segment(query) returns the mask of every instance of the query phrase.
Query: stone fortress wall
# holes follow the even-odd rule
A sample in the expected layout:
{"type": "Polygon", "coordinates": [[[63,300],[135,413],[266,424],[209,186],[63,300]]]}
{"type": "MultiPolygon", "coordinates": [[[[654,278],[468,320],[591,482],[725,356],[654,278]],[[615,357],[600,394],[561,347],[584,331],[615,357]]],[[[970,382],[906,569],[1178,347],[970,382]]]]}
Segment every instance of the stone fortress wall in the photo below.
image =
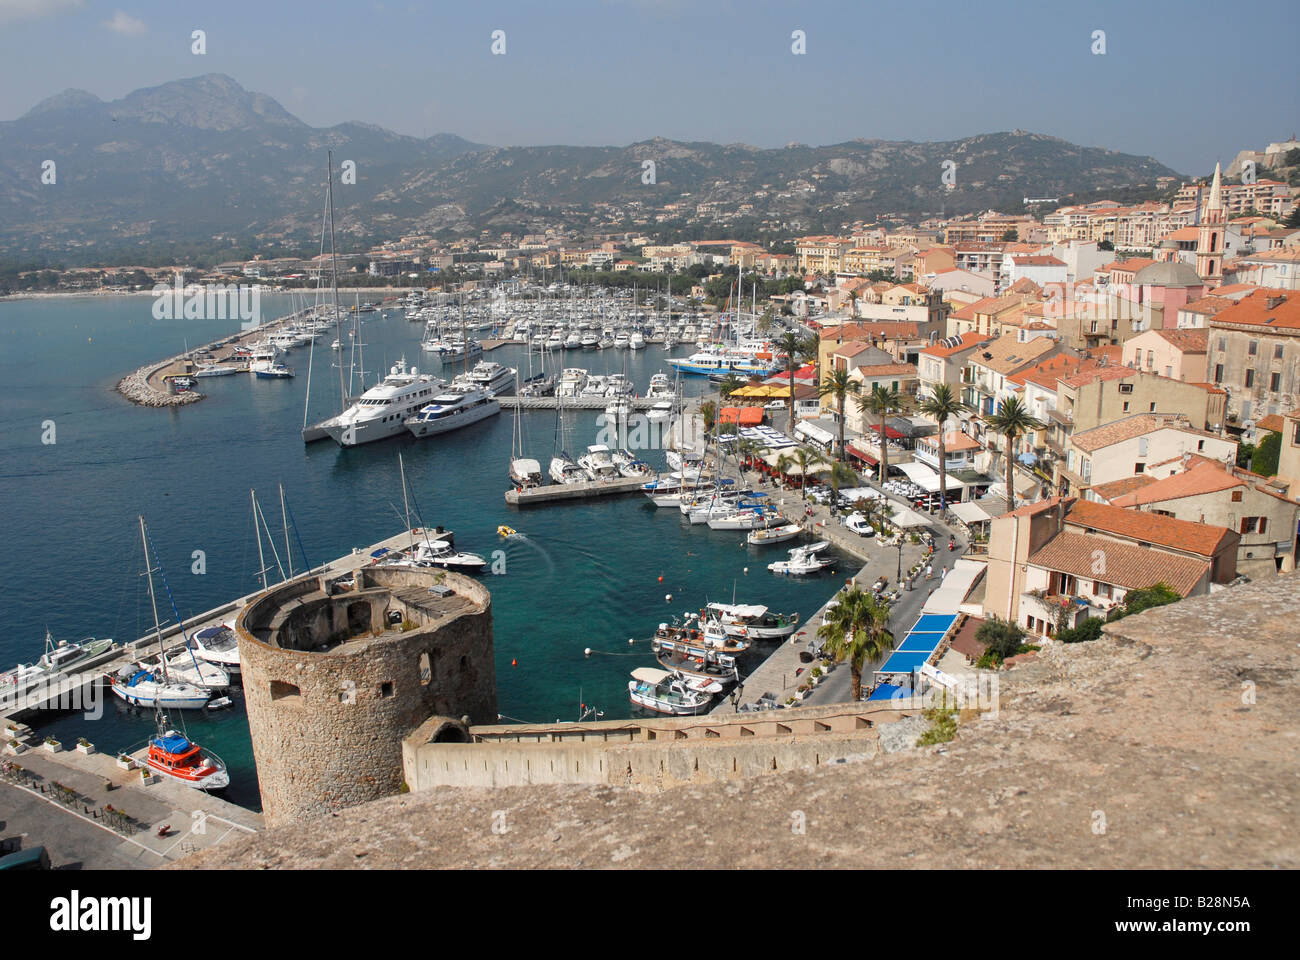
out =
{"type": "MultiPolygon", "coordinates": [[[[321,815],[399,792],[402,784],[402,739],[431,717],[464,718],[481,723],[497,720],[492,622],[488,589],[467,577],[439,570],[393,567],[366,567],[350,583],[307,577],[273,588],[249,602],[236,621],[250,729],[266,821],[270,826],[321,815]]],[[[449,729],[459,737],[460,719],[449,729]]]]}

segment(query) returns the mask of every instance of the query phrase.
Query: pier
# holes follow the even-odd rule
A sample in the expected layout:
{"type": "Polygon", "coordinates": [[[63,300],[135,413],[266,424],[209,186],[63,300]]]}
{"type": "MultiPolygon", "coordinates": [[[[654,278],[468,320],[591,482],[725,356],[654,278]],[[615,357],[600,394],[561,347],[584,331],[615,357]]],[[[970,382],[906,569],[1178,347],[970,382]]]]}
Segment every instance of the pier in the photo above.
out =
{"type": "MultiPolygon", "coordinates": [[[[75,672],[57,675],[18,694],[0,695],[0,723],[11,723],[42,710],[70,709],[67,704],[72,703],[75,710],[94,702],[90,697],[106,695],[108,690],[99,686],[109,676],[128,664],[183,648],[187,635],[206,627],[214,626],[229,620],[252,599],[264,591],[259,590],[163,629],[161,636],[151,633],[134,641],[118,645],[93,660],[75,666],[75,672]]],[[[339,577],[371,564],[389,553],[405,549],[426,535],[420,528],[415,528],[353,552],[309,571],[297,572],[292,579],[313,576],[339,577]],[[387,551],[378,558],[373,555],[380,551],[387,551]]],[[[436,528],[428,531],[429,537],[454,543],[454,533],[436,528]]]]}
{"type": "MultiPolygon", "coordinates": [[[[547,397],[530,397],[502,396],[497,398],[503,409],[556,409],[562,405],[564,409],[604,410],[616,399],[608,397],[572,397],[560,399],[553,396],[547,397]]],[[[648,410],[666,398],[626,397],[633,410],[648,410]]]]}
{"type": "Polygon", "coordinates": [[[505,492],[506,504],[518,507],[547,503],[585,499],[595,497],[639,492],[645,483],[654,481],[654,477],[647,476],[614,480],[590,481],[567,484],[556,484],[524,489],[511,489],[505,492]]]}

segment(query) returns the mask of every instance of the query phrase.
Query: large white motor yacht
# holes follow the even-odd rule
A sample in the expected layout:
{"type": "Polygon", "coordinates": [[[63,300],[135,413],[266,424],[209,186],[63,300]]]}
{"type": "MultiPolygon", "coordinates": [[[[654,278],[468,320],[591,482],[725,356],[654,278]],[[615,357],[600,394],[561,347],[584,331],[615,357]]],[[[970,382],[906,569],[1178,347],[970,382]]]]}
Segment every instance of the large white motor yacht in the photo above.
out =
{"type": "Polygon", "coordinates": [[[446,386],[440,378],[421,373],[413,366],[408,368],[404,358],[393,366],[383,381],[367,390],[342,413],[318,425],[342,446],[354,446],[401,434],[405,429],[405,422],[446,386]]]}
{"type": "Polygon", "coordinates": [[[479,387],[446,390],[436,396],[414,416],[406,420],[406,426],[415,437],[425,437],[454,430],[482,420],[500,413],[500,402],[488,392],[479,387]]]}

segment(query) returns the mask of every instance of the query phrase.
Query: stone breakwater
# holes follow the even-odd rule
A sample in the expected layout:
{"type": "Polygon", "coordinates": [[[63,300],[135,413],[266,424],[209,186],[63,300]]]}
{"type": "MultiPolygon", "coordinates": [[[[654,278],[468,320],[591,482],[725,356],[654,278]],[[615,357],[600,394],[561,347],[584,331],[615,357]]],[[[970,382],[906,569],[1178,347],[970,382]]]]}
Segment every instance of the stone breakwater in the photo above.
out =
{"type": "Polygon", "coordinates": [[[180,361],[181,357],[177,356],[139,368],[118,382],[116,390],[133,403],[150,407],[164,407],[177,406],[197,402],[204,398],[201,394],[193,392],[178,393],[174,394],[160,390],[150,384],[149,379],[161,370],[180,361]]]}

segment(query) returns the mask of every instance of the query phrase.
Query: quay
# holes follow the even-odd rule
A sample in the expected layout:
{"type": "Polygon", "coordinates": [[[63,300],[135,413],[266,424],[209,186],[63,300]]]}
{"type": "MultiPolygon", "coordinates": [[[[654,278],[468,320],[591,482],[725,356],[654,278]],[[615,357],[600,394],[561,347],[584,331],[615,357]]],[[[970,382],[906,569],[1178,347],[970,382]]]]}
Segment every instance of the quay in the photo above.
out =
{"type": "Polygon", "coordinates": [[[555,484],[524,489],[513,488],[504,493],[507,505],[519,507],[545,503],[584,499],[601,496],[639,492],[645,483],[654,481],[654,477],[647,476],[614,480],[594,481],[566,484],[555,484]]]}
{"type": "MultiPolygon", "coordinates": [[[[561,399],[554,397],[530,397],[502,396],[497,398],[503,409],[555,409],[561,406],[561,399]]],[[[605,397],[575,397],[563,399],[562,404],[565,409],[605,410],[614,398],[605,397]]],[[[661,402],[660,398],[626,397],[633,410],[647,410],[652,408],[655,403],[661,402]]]]}
{"type": "MultiPolygon", "coordinates": [[[[251,600],[264,591],[259,590],[163,629],[161,638],[151,633],[134,641],[119,645],[83,665],[77,665],[76,672],[55,677],[50,684],[40,683],[23,693],[0,696],[0,722],[11,723],[43,710],[66,709],[69,702],[79,705],[88,701],[80,698],[88,688],[98,688],[94,695],[108,695],[101,683],[122,667],[136,661],[157,656],[160,650],[170,652],[182,647],[188,634],[229,620],[251,600]]],[[[364,548],[356,548],[349,554],[312,569],[295,573],[291,579],[312,576],[338,577],[374,563],[393,552],[405,549],[426,535],[422,528],[414,528],[364,548]]],[[[454,543],[454,534],[440,527],[427,531],[430,537],[454,543]]]]}

